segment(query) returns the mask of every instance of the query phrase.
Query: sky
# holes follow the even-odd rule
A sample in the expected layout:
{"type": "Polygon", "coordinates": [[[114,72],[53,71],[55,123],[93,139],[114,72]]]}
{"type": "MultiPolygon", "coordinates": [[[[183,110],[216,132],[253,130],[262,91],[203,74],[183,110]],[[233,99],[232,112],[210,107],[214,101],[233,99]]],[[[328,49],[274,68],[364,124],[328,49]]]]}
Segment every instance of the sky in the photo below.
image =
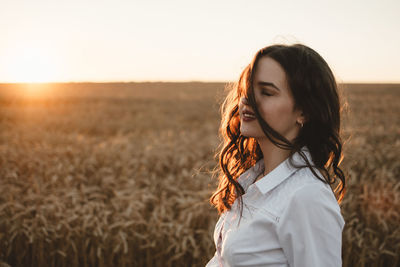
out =
{"type": "Polygon", "coordinates": [[[400,0],[336,0],[332,1],[316,0],[203,0],[199,1],[183,0],[0,0],[0,82],[73,82],[90,81],[94,82],[131,81],[237,81],[241,72],[260,48],[277,43],[302,43],[316,50],[329,64],[339,82],[400,82],[400,0]]]}

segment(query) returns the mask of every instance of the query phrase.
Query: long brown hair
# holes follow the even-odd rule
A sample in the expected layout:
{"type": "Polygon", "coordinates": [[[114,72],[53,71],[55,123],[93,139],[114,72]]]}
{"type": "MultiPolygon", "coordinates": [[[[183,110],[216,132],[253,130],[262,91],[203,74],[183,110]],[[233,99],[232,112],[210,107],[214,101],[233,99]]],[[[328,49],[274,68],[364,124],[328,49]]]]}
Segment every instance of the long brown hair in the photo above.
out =
{"type": "Polygon", "coordinates": [[[304,160],[305,165],[297,168],[308,167],[316,177],[322,181],[331,185],[336,184],[334,191],[339,203],[345,194],[345,176],[339,165],[342,159],[342,142],[340,136],[340,118],[341,108],[336,81],[332,72],[325,60],[314,50],[301,44],[293,45],[274,45],[263,48],[258,51],[249,65],[243,70],[238,81],[229,91],[221,107],[222,120],[220,126],[220,134],[223,139],[220,150],[217,155],[219,162],[218,187],[211,197],[210,202],[217,208],[220,214],[230,209],[234,201],[238,198],[240,207],[242,207],[242,195],[246,192],[237,180],[240,175],[251,167],[263,157],[261,150],[255,139],[241,135],[240,130],[239,101],[241,96],[245,96],[253,109],[259,123],[265,134],[273,144],[283,149],[290,150],[292,155],[297,151],[304,160]],[[292,143],[268,125],[262,118],[257,107],[254,95],[253,82],[258,62],[261,57],[270,57],[280,64],[285,71],[288,84],[294,99],[296,108],[302,110],[306,120],[296,139],[292,143]],[[311,164],[301,149],[304,145],[308,148],[314,165],[311,164]],[[322,177],[315,172],[313,166],[321,172],[322,177]]]}

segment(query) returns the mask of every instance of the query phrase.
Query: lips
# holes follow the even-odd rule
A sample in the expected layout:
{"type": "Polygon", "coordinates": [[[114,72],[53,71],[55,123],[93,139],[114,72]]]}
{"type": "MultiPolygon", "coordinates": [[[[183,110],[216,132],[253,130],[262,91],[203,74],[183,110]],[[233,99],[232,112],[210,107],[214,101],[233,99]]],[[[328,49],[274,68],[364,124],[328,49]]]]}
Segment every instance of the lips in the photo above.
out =
{"type": "Polygon", "coordinates": [[[253,116],[255,119],[255,113],[249,110],[245,109],[242,111],[243,116],[244,115],[253,116]]]}
{"type": "Polygon", "coordinates": [[[256,117],[254,113],[248,110],[243,110],[242,114],[243,120],[248,121],[250,121],[256,119],[256,117]]]}

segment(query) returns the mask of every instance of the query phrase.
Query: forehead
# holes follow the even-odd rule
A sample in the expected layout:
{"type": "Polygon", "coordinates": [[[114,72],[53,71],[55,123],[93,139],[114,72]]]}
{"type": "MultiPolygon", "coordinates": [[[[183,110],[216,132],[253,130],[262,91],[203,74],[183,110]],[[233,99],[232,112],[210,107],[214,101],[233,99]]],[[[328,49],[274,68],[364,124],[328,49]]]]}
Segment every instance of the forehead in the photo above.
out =
{"type": "Polygon", "coordinates": [[[284,70],[278,62],[273,59],[269,57],[263,57],[258,60],[258,61],[254,78],[254,82],[256,83],[261,81],[274,83],[279,89],[286,90],[287,88],[287,83],[286,74],[284,70]]]}

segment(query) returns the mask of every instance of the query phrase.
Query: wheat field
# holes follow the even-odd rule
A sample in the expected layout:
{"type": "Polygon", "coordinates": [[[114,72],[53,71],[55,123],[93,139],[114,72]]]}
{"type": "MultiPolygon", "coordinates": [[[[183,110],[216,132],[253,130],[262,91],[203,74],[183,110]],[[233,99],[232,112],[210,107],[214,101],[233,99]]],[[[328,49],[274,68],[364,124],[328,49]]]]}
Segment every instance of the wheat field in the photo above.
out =
{"type": "MultiPolygon", "coordinates": [[[[204,266],[214,253],[212,234],[218,213],[208,204],[208,199],[216,184],[211,173],[217,162],[214,156],[220,140],[217,133],[219,124],[219,105],[224,95],[224,83],[80,83],[37,85],[0,84],[0,231],[0,266],[204,266]]],[[[343,266],[400,266],[400,109],[400,84],[343,84],[343,93],[349,104],[344,120],[345,156],[342,166],[349,178],[347,193],[341,205],[346,224],[343,234],[343,266]]]]}

